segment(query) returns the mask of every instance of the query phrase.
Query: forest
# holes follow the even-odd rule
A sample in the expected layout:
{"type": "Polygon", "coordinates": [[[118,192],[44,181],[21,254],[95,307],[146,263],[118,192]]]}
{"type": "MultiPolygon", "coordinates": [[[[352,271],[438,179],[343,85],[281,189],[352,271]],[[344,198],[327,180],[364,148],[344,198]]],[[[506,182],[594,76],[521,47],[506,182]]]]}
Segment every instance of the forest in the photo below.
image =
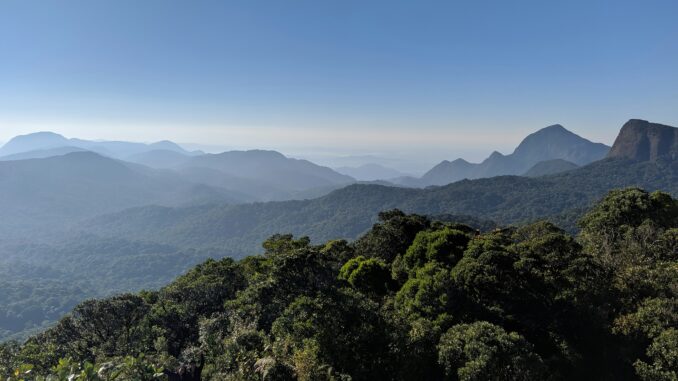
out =
{"type": "Polygon", "coordinates": [[[646,380],[677,380],[678,372],[678,201],[668,194],[631,188],[611,191],[578,221],[579,232],[575,236],[546,221],[484,232],[460,223],[441,221],[396,210],[381,212],[377,223],[356,241],[335,240],[316,245],[309,238],[275,234],[263,243],[264,254],[240,259],[208,259],[161,289],[83,301],[55,325],[23,342],[10,341],[0,344],[0,376],[10,381],[159,380],[646,380]]]}

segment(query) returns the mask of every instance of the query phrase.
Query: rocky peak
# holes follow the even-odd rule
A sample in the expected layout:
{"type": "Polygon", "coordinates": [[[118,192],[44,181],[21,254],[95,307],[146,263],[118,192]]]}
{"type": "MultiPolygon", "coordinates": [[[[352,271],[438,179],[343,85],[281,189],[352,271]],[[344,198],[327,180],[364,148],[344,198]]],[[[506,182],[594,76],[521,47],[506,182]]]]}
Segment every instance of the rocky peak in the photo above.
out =
{"type": "Polygon", "coordinates": [[[665,158],[673,160],[678,159],[678,128],[637,119],[632,119],[625,123],[615,141],[608,155],[611,158],[626,158],[641,161],[655,161],[660,158],[665,158]]]}

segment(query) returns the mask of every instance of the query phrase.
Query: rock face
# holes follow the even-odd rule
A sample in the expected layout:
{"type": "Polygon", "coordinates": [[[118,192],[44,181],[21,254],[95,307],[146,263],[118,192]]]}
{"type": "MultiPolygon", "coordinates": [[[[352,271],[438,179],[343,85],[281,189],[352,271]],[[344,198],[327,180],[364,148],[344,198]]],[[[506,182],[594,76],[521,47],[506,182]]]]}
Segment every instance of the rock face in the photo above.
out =
{"type": "Polygon", "coordinates": [[[637,119],[632,119],[625,123],[615,141],[607,157],[612,158],[625,158],[640,161],[655,161],[661,158],[673,160],[678,159],[678,128],[637,119]]]}

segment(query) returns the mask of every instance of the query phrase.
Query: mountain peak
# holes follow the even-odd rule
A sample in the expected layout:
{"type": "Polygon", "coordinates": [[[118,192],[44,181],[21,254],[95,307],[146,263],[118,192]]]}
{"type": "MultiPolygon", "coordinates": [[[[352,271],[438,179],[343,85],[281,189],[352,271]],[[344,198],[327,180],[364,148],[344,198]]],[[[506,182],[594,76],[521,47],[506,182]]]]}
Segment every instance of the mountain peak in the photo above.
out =
{"type": "Polygon", "coordinates": [[[639,119],[631,119],[623,125],[607,157],[620,157],[640,161],[655,161],[660,158],[668,158],[674,160],[678,158],[678,128],[666,125],[654,123],[639,119]]]}
{"type": "Polygon", "coordinates": [[[0,155],[7,155],[38,149],[54,148],[58,146],[67,145],[68,141],[64,136],[53,132],[43,131],[24,135],[20,135],[13,138],[3,146],[0,149],[0,155]]]}
{"type": "Polygon", "coordinates": [[[550,126],[543,128],[527,136],[518,146],[512,155],[513,157],[522,161],[528,161],[534,163],[541,161],[555,159],[561,159],[573,162],[578,165],[583,165],[604,158],[610,148],[600,143],[594,143],[568,130],[558,123],[550,126]]]}
{"type": "Polygon", "coordinates": [[[549,126],[548,126],[541,129],[542,130],[536,131],[538,132],[542,131],[543,132],[565,132],[572,133],[560,124],[554,124],[549,126]]]}

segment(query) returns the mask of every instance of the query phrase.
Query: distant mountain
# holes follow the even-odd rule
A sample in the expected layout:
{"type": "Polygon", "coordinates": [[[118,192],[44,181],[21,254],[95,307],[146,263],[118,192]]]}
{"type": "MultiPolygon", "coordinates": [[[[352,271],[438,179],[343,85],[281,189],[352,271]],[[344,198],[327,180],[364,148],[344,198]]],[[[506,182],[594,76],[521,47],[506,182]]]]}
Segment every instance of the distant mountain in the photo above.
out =
{"type": "Polygon", "coordinates": [[[355,167],[349,167],[347,166],[335,168],[336,171],[342,174],[352,177],[357,180],[362,181],[385,180],[404,176],[404,174],[394,169],[373,163],[369,163],[355,167]]]}
{"type": "Polygon", "coordinates": [[[642,161],[655,161],[661,158],[673,160],[678,159],[678,128],[649,122],[644,120],[632,119],[623,126],[610,151],[607,157],[614,158],[625,158],[642,161]]]}
{"type": "Polygon", "coordinates": [[[431,215],[469,215],[494,221],[501,225],[526,222],[538,219],[550,219],[569,229],[574,229],[574,222],[590,204],[612,189],[638,185],[648,190],[660,189],[678,196],[678,161],[639,162],[623,159],[605,159],[577,169],[550,176],[534,178],[511,176],[459,181],[445,186],[420,189],[354,184],[317,199],[224,206],[179,208],[161,207],[142,207],[96,218],[82,227],[87,232],[107,237],[171,244],[179,247],[220,248],[239,256],[258,252],[259,244],[270,235],[278,233],[290,233],[309,236],[318,241],[340,238],[356,238],[374,223],[380,211],[397,208],[407,212],[431,215]]]}
{"type": "Polygon", "coordinates": [[[190,155],[191,153],[185,150],[175,143],[168,141],[163,141],[150,144],[118,141],[92,141],[72,138],[68,139],[61,135],[51,132],[39,132],[31,134],[16,136],[0,148],[0,156],[4,156],[33,151],[46,151],[66,147],[74,147],[95,152],[105,156],[121,159],[144,152],[156,150],[167,150],[190,155]]]}
{"type": "Polygon", "coordinates": [[[0,161],[0,213],[3,217],[0,228],[2,234],[23,228],[30,229],[71,222],[83,218],[136,206],[152,204],[169,205],[183,205],[208,202],[242,202],[239,196],[224,189],[213,188],[189,182],[167,173],[142,168],[90,152],[75,152],[64,155],[40,159],[9,161],[0,161]]]}
{"type": "Polygon", "coordinates": [[[209,168],[233,176],[244,179],[255,180],[261,183],[282,191],[293,192],[338,185],[343,185],[355,182],[352,177],[340,174],[329,168],[320,166],[306,160],[288,158],[276,151],[252,150],[250,151],[231,151],[218,154],[209,154],[193,157],[179,167],[185,170],[192,168],[209,168]]]}
{"type": "Polygon", "coordinates": [[[126,158],[127,161],[144,165],[154,168],[174,168],[180,166],[185,163],[190,159],[190,156],[175,150],[161,149],[156,149],[144,152],[133,155],[126,158]]]}
{"type": "Polygon", "coordinates": [[[539,162],[556,159],[562,159],[580,166],[604,158],[610,148],[604,144],[591,142],[567,130],[560,125],[552,125],[527,136],[510,155],[504,155],[495,151],[489,157],[479,164],[470,163],[460,158],[452,162],[443,161],[421,177],[420,185],[442,185],[465,179],[474,179],[505,175],[519,175],[524,173],[539,162]]]}
{"type": "Polygon", "coordinates": [[[44,149],[22,152],[0,157],[0,161],[15,160],[21,160],[41,158],[45,158],[55,156],[59,156],[74,152],[82,152],[87,150],[77,147],[63,146],[56,148],[44,149]]]}
{"type": "Polygon", "coordinates": [[[108,237],[166,243],[180,247],[216,247],[241,255],[257,252],[259,243],[270,235],[277,233],[293,233],[297,235],[307,235],[318,241],[340,238],[355,238],[374,223],[380,211],[396,208],[409,212],[431,215],[468,215],[495,221],[501,225],[526,222],[538,219],[550,219],[567,228],[574,229],[574,223],[587,207],[611,189],[638,186],[651,191],[660,189],[678,196],[678,161],[663,157],[655,161],[642,161],[619,158],[604,159],[576,169],[549,176],[534,178],[515,176],[502,176],[483,179],[459,181],[445,186],[420,189],[354,184],[313,200],[276,202],[225,206],[180,208],[143,207],[99,217],[83,226],[86,231],[108,237]]]}
{"type": "Polygon", "coordinates": [[[31,134],[16,136],[6,143],[0,148],[0,156],[6,156],[24,152],[49,149],[71,145],[68,139],[58,134],[50,132],[39,132],[31,134]]]}
{"type": "Polygon", "coordinates": [[[555,174],[575,169],[579,167],[579,166],[571,162],[561,159],[554,159],[540,162],[536,164],[525,173],[524,176],[531,177],[536,177],[555,174]]]}

